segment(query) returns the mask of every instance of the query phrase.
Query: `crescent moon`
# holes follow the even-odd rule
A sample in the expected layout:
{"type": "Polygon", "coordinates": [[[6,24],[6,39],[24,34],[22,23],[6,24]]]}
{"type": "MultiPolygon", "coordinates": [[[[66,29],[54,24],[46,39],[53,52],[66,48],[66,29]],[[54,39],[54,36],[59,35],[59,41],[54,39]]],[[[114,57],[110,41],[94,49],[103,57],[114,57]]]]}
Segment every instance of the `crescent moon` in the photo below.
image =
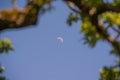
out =
{"type": "Polygon", "coordinates": [[[64,39],[61,37],[57,37],[57,40],[62,43],[64,42],[64,39]]]}

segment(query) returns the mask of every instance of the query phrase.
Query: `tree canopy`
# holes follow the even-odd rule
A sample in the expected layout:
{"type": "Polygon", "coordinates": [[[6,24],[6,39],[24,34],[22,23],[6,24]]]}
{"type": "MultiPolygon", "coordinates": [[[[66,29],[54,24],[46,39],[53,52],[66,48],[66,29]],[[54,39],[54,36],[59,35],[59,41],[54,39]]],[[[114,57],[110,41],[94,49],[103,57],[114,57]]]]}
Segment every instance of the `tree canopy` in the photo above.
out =
{"type": "MultiPolygon", "coordinates": [[[[119,59],[117,60],[116,61],[116,65],[107,67],[108,66],[105,66],[101,69],[100,74],[100,80],[118,80],[120,79],[120,0],[62,0],[72,11],[73,12],[68,15],[68,19],[66,20],[68,25],[71,26],[73,22],[81,21],[82,23],[80,27],[80,32],[84,34],[84,43],[87,44],[92,47],[96,47],[94,46],[100,41],[107,42],[111,45],[111,49],[110,53],[118,57],[119,59]]],[[[40,14],[44,14],[44,13],[52,8],[52,2],[56,1],[54,0],[26,0],[27,2],[26,6],[23,8],[18,8],[15,0],[12,0],[13,6],[13,8],[12,9],[8,9],[0,10],[0,31],[2,31],[8,29],[17,29],[25,27],[29,27],[29,25],[36,25],[36,24],[38,20],[38,15],[40,14]],[[47,8],[45,7],[46,5],[47,7],[47,8]]],[[[0,42],[0,52],[3,53],[4,51],[7,52],[13,50],[12,45],[12,44],[9,39],[1,39],[0,42]]],[[[0,70],[1,74],[4,69],[3,67],[2,67],[1,66],[0,70]]],[[[5,80],[5,78],[1,77],[0,80],[5,80]]]]}

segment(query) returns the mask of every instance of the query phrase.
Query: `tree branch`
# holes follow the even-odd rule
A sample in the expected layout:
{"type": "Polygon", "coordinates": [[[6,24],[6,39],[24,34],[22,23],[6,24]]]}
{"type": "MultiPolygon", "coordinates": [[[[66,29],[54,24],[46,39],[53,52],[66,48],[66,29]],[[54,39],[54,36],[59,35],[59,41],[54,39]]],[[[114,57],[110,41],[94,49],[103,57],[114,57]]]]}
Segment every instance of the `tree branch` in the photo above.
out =
{"type": "Polygon", "coordinates": [[[118,4],[115,6],[112,5],[108,3],[106,3],[99,5],[97,8],[97,13],[99,14],[103,13],[107,11],[120,12],[120,4],[118,4]]]}
{"type": "Polygon", "coordinates": [[[37,5],[37,4],[33,2],[35,0],[28,0],[28,2],[25,8],[21,9],[17,8],[13,8],[8,10],[4,10],[0,11],[0,30],[11,29],[19,28],[26,27],[29,25],[35,25],[37,21],[39,11],[41,7],[37,5]]]}
{"type": "Polygon", "coordinates": [[[98,7],[94,7],[90,6],[86,3],[84,3],[83,5],[82,0],[69,0],[67,1],[72,1],[81,11],[81,17],[87,17],[85,16],[89,17],[92,24],[93,25],[94,25],[98,33],[103,37],[112,45],[114,49],[116,49],[119,55],[120,55],[120,47],[119,43],[114,36],[110,35],[105,28],[103,24],[102,25],[98,19],[98,16],[103,13],[107,11],[120,12],[120,5],[119,4],[115,6],[110,5],[112,4],[106,3],[102,4],[97,6],[98,7]]]}

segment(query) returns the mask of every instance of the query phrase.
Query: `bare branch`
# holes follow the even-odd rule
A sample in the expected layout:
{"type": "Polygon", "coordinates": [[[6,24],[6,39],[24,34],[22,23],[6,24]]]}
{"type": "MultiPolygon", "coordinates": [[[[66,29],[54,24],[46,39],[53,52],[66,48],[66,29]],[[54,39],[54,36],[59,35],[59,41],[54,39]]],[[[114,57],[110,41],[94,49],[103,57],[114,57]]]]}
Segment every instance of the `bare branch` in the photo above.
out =
{"type": "Polygon", "coordinates": [[[100,14],[107,11],[120,12],[120,4],[118,4],[115,6],[114,6],[109,3],[105,3],[100,5],[97,7],[97,13],[100,14]]]}
{"type": "Polygon", "coordinates": [[[66,1],[67,4],[70,9],[75,12],[80,14],[82,12],[80,10],[76,10],[75,8],[75,4],[74,6],[73,2],[69,1],[66,1]]]}
{"type": "Polygon", "coordinates": [[[113,27],[111,27],[114,31],[120,34],[120,31],[117,29],[113,27]]]}

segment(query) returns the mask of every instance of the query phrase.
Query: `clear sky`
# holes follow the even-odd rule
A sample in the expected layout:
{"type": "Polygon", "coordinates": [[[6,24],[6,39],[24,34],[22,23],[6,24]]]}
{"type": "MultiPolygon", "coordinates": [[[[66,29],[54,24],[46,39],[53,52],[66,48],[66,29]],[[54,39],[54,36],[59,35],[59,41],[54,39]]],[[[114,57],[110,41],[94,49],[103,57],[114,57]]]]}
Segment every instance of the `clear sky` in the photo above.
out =
{"type": "MultiPolygon", "coordinates": [[[[99,69],[106,65],[107,66],[113,65],[115,60],[115,57],[109,54],[109,50],[111,49],[110,45],[106,42],[105,43],[101,42],[97,44],[98,45],[94,48],[90,48],[88,45],[84,45],[82,40],[81,40],[83,37],[82,33],[78,32],[80,31],[80,22],[74,24],[71,28],[66,24],[66,20],[68,16],[68,14],[72,11],[60,0],[58,0],[52,4],[55,6],[55,9],[50,12],[46,13],[46,14],[39,17],[39,20],[37,25],[35,26],[31,26],[31,28],[29,28],[18,30],[13,30],[11,31],[9,30],[2,33],[0,35],[1,38],[7,37],[8,38],[13,42],[15,50],[14,51],[9,53],[10,54],[4,54],[0,55],[0,64],[4,66],[5,66],[5,72],[2,74],[6,76],[8,80],[98,80],[99,78],[99,69]],[[62,43],[56,39],[60,36],[64,39],[64,42],[62,43]]],[[[11,6],[7,0],[2,0],[0,4],[3,4],[2,7],[9,6],[11,6]]],[[[20,6],[24,4],[24,0],[19,0],[19,2],[18,2],[20,6]]]]}

